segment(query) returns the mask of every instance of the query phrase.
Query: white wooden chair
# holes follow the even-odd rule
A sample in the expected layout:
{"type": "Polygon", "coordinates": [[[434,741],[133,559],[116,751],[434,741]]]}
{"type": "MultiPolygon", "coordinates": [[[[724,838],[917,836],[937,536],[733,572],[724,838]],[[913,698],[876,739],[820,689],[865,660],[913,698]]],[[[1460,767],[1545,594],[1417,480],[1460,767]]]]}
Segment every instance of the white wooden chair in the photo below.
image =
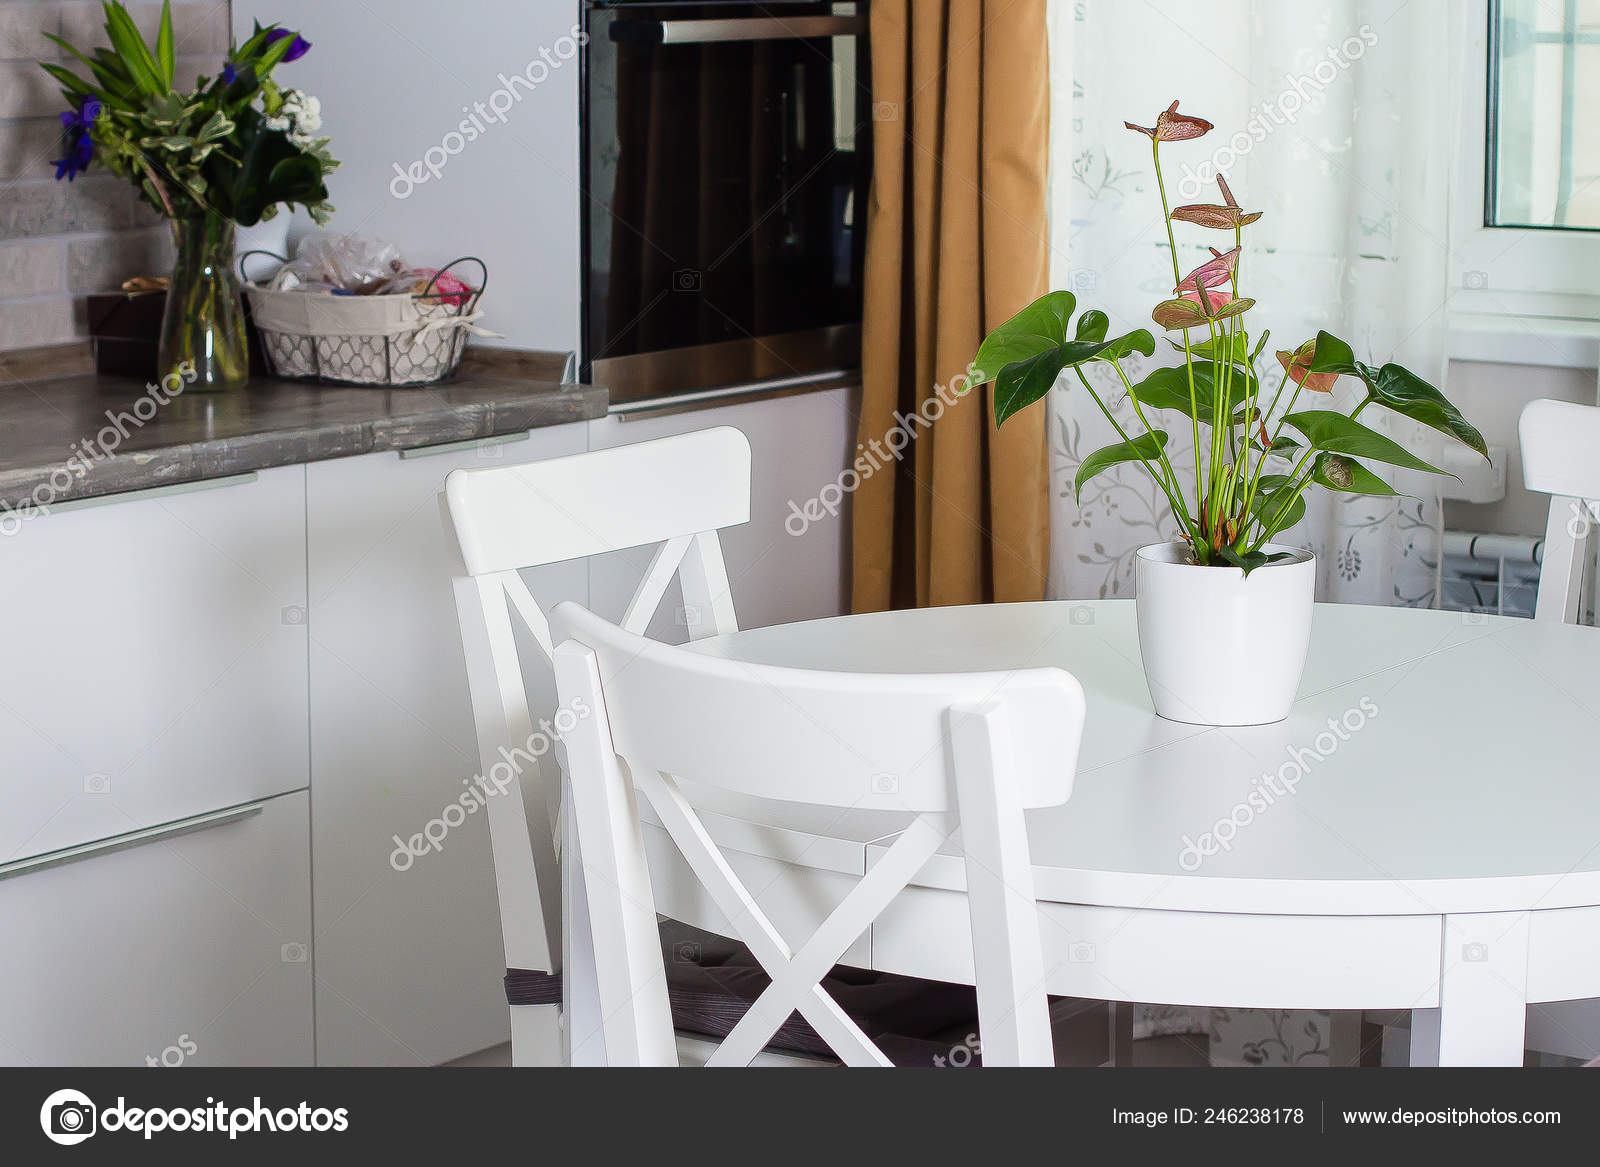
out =
{"type": "MultiPolygon", "coordinates": [[[[724,427],[532,464],[452,472],[442,498],[462,556],[454,586],[483,776],[502,775],[509,766],[520,781],[496,782],[485,802],[508,969],[554,974],[562,970],[561,881],[558,857],[560,786],[558,769],[539,743],[540,730],[529,707],[512,618],[524,626],[547,659],[552,649],[548,624],[518,570],[630,548],[661,544],[623,616],[623,627],[642,634],[676,573],[681,583],[690,639],[733,631],[737,627],[717,531],[749,520],[751,454],[743,433],[724,427]],[[524,787],[536,801],[532,820],[524,801],[524,787]]],[[[513,1065],[557,1064],[564,1059],[558,1005],[511,1005],[513,1065]]]]}
{"type": "Polygon", "coordinates": [[[707,893],[773,980],[710,1058],[710,1065],[747,1065],[791,1012],[798,1011],[848,1065],[889,1065],[888,1059],[818,982],[958,828],[965,859],[982,1052],[986,1065],[1053,1065],[1043,955],[1023,811],[1062,804],[1071,793],[1084,718],[1084,697],[1076,679],[1058,669],[943,675],[849,674],[754,665],[660,643],[609,623],[579,605],[563,602],[551,614],[560,703],[585,714],[563,740],[578,856],[566,855],[569,881],[575,862],[583,874],[593,950],[594,1008],[609,1065],[677,1064],[651,881],[635,790],[642,792],[707,893]],[[908,825],[809,938],[798,944],[779,932],[706,830],[690,796],[693,790],[719,791],[762,801],[904,813],[908,825]]]}
{"type": "MultiPolygon", "coordinates": [[[[1582,615],[1586,568],[1593,563],[1595,548],[1589,536],[1597,520],[1593,508],[1600,499],[1600,407],[1540,398],[1527,404],[1518,420],[1524,483],[1528,490],[1551,495],[1535,611],[1535,620],[1578,624],[1582,615]]],[[[1586,1001],[1530,1006],[1526,1041],[1528,1049],[1542,1053],[1590,1059],[1600,1050],[1600,1002],[1586,1001]]]]}
{"type": "Polygon", "coordinates": [[[1535,619],[1576,624],[1580,617],[1586,567],[1595,552],[1589,536],[1596,520],[1593,505],[1600,497],[1600,408],[1541,398],[1526,405],[1519,419],[1519,433],[1525,488],[1552,496],[1547,520],[1535,614],[1535,619]]]}

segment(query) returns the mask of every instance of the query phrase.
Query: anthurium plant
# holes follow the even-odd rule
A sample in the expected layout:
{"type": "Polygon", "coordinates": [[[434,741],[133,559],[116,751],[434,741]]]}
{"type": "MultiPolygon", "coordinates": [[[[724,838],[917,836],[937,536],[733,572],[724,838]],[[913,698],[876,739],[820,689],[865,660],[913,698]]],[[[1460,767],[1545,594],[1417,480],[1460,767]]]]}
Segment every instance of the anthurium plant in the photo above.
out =
{"type": "Polygon", "coordinates": [[[1265,550],[1274,537],[1301,520],[1310,487],[1357,494],[1390,495],[1397,493],[1367,462],[1435,473],[1443,472],[1357,419],[1370,408],[1389,410],[1445,434],[1487,457],[1484,438],[1436,388],[1395,362],[1374,367],[1357,360],[1349,344],[1327,332],[1275,354],[1281,372],[1269,394],[1256,370],[1270,334],[1253,339],[1247,320],[1255,301],[1240,291],[1244,230],[1262,216],[1242,209],[1223,177],[1217,179],[1221,203],[1170,207],[1160,169],[1162,144],[1199,138],[1213,128],[1208,121],[1179,112],[1176,100],[1150,127],[1125,125],[1149,138],[1173,264],[1174,294],[1154,307],[1151,318],[1183,356],[1182,366],[1157,368],[1135,383],[1123,363],[1134,355],[1153,356],[1157,342],[1145,328],[1108,340],[1109,318],[1102,311],[1086,310],[1073,321],[1077,301],[1067,290],[1048,293],[997,328],[981,343],[970,385],[990,383],[997,425],[1044,397],[1068,368],[1116,429],[1120,441],[1085,457],[1076,472],[1075,490],[1111,467],[1136,461],[1152,476],[1166,497],[1193,564],[1236,567],[1248,572],[1290,553],[1265,550]],[[1186,275],[1180,273],[1174,222],[1227,233],[1232,244],[1186,275]],[[1196,463],[1192,485],[1175,467],[1166,452],[1170,433],[1155,423],[1174,413],[1190,420],[1196,463]],[[1113,370],[1138,422],[1125,428],[1085,372],[1097,365],[1113,370]],[[1339,377],[1356,378],[1365,391],[1350,411],[1308,406],[1315,397],[1328,395],[1339,377]]]}
{"type": "Polygon", "coordinates": [[[109,171],[134,183],[151,206],[171,220],[192,220],[214,215],[246,227],[274,215],[281,204],[301,204],[321,224],[332,214],[323,177],[339,165],[328,152],[329,138],[316,136],[322,125],[317,99],[276,84],[274,68],[304,56],[311,46],[302,36],[281,27],[256,25],[250,37],[232,49],[215,77],[199,77],[192,92],[177,89],[176,51],[170,0],[165,0],[155,46],[148,45],[122,3],[105,2],[105,33],[111,47],[84,52],[54,34],[48,37],[70,58],[69,65],[39,62],[59,84],[70,108],[61,115],[66,153],[54,162],[57,177],[71,180],[98,159],[109,171]]]}

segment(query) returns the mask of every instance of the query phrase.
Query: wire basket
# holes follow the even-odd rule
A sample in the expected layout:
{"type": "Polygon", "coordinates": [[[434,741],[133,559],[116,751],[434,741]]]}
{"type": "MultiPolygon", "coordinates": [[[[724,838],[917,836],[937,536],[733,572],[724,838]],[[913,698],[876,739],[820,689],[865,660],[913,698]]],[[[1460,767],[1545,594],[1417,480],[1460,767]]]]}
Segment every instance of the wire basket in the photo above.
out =
{"type": "MultiPolygon", "coordinates": [[[[429,385],[455,377],[488,279],[486,264],[475,256],[464,256],[440,268],[421,292],[380,295],[331,295],[274,290],[244,279],[245,291],[266,364],[274,377],[336,385],[385,387],[429,385]],[[434,290],[440,275],[462,263],[475,263],[482,273],[475,290],[463,300],[434,290]]],[[[266,251],[247,251],[239,259],[241,277],[249,257],[262,254],[286,263],[285,257],[266,251]]]]}

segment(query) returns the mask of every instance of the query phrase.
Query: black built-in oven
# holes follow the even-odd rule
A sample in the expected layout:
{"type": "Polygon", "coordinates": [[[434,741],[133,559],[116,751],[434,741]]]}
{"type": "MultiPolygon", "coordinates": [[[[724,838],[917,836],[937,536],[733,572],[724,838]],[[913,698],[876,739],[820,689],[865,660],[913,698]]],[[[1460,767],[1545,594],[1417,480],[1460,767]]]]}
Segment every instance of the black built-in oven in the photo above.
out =
{"type": "Polygon", "coordinates": [[[586,2],[582,116],[583,380],[609,387],[614,408],[813,384],[850,375],[859,362],[864,227],[871,149],[864,3],[635,2],[586,2]]]}

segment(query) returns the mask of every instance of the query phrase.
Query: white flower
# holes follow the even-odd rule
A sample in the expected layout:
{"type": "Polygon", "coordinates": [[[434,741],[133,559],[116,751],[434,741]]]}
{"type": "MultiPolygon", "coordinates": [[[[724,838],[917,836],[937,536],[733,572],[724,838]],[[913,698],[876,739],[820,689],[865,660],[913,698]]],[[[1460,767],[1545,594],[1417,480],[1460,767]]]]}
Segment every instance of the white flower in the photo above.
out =
{"type": "Polygon", "coordinates": [[[317,134],[323,127],[320,99],[297,90],[284,90],[282,96],[282,102],[278,115],[266,119],[266,125],[270,130],[286,132],[293,144],[303,149],[313,145],[317,134]]]}

